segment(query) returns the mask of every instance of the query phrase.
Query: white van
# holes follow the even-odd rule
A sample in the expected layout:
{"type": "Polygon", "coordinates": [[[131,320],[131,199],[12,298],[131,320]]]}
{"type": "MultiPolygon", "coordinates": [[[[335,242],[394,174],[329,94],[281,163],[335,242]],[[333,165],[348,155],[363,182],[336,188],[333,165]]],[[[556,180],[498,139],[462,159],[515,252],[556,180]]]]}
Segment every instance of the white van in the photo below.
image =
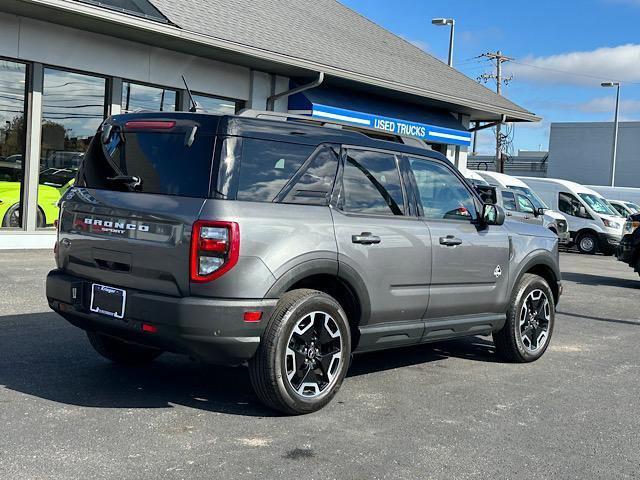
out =
{"type": "Polygon", "coordinates": [[[526,183],[519,179],[509,175],[496,172],[484,171],[476,171],[475,173],[485,179],[490,185],[523,193],[530,199],[536,209],[544,209],[543,222],[544,226],[553,230],[558,234],[561,243],[569,243],[568,222],[564,215],[557,211],[554,206],[548,206],[526,183]]]}
{"type": "Polygon", "coordinates": [[[556,179],[528,177],[519,177],[522,181],[526,182],[538,195],[544,201],[564,214],[567,219],[571,238],[582,253],[593,254],[599,251],[605,254],[612,254],[622,238],[622,232],[625,221],[609,204],[604,197],[595,191],[574,182],[556,179]]]}
{"type": "Polygon", "coordinates": [[[477,171],[472,170],[464,168],[461,168],[460,171],[465,178],[474,186],[483,185],[489,185],[487,181],[483,177],[479,175],[477,171]]]}
{"type": "Polygon", "coordinates": [[[618,200],[620,201],[629,202],[640,205],[640,188],[622,187],[601,186],[587,185],[585,186],[597,192],[609,200],[618,200]]]}

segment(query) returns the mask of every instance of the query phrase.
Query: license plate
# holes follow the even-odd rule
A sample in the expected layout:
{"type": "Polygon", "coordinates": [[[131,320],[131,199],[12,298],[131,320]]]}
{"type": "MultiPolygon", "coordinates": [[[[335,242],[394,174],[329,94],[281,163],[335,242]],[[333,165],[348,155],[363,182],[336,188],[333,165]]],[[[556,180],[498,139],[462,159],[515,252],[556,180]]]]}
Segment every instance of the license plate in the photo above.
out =
{"type": "Polygon", "coordinates": [[[126,298],[126,291],[121,289],[94,283],[92,284],[90,310],[93,312],[119,319],[124,318],[126,298]]]}

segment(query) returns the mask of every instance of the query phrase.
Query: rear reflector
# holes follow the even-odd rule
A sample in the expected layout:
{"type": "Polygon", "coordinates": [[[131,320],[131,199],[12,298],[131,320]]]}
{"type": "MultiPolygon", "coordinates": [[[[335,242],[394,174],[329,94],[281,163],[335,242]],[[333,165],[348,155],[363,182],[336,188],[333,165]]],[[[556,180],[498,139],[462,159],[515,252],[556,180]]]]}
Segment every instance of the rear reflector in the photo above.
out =
{"type": "Polygon", "coordinates": [[[234,222],[214,221],[196,221],[193,226],[191,242],[191,251],[190,274],[192,281],[200,283],[207,282],[218,278],[235,266],[238,260],[240,243],[238,224],[234,222]]]}
{"type": "Polygon", "coordinates": [[[149,324],[143,323],[142,326],[142,330],[143,332],[152,333],[157,333],[158,329],[156,326],[149,324]]]}
{"type": "Polygon", "coordinates": [[[262,319],[263,312],[259,311],[250,311],[244,313],[244,321],[253,323],[254,322],[258,322],[262,319]]]}
{"type": "Polygon", "coordinates": [[[176,121],[164,121],[142,120],[133,120],[125,123],[125,129],[158,129],[162,130],[171,129],[176,125],[176,121]]]}

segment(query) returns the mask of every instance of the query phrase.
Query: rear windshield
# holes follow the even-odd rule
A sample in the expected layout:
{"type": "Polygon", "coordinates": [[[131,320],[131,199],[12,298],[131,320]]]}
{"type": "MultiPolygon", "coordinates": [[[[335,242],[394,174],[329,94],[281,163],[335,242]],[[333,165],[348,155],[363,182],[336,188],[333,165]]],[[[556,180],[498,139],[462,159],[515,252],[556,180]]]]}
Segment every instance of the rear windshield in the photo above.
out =
{"type": "Polygon", "coordinates": [[[106,144],[99,134],[95,136],[84,158],[78,177],[78,185],[97,189],[183,196],[204,198],[209,196],[209,189],[213,154],[214,136],[195,133],[195,137],[191,138],[184,133],[154,132],[123,132],[114,130],[106,144]]]}

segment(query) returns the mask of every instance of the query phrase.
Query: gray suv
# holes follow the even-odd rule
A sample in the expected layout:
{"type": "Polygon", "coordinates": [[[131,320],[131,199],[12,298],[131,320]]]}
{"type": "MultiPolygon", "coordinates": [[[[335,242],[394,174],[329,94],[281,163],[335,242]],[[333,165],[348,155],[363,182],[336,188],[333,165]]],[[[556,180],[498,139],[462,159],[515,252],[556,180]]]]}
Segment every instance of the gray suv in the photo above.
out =
{"type": "Polygon", "coordinates": [[[301,122],[189,113],[140,113],[109,117],[101,126],[84,157],[75,184],[62,198],[55,255],[58,268],[48,274],[46,291],[50,307],[76,326],[84,329],[97,352],[115,362],[137,366],[153,360],[164,351],[183,353],[206,362],[228,365],[247,364],[255,392],[265,404],[291,415],[319,410],[335,396],[346,374],[352,354],[473,335],[493,335],[497,352],[512,362],[537,360],[547,348],[553,331],[556,307],[561,291],[557,237],[543,227],[517,222],[504,223],[504,210],[487,204],[441,154],[397,142],[374,139],[364,133],[301,122]]]}

